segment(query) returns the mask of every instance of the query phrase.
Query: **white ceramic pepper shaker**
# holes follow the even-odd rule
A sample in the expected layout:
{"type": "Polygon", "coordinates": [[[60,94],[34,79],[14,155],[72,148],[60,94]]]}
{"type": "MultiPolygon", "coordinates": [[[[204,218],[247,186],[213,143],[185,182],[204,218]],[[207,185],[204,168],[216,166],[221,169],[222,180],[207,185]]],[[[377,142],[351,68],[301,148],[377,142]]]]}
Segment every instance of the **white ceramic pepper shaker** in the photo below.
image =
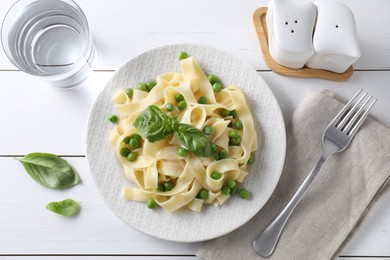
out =
{"type": "Polygon", "coordinates": [[[353,14],[349,8],[343,4],[335,1],[327,0],[319,0],[314,3],[317,8],[317,22],[313,38],[313,45],[315,53],[306,65],[307,67],[315,69],[322,69],[332,71],[338,73],[344,73],[361,55],[357,40],[355,20],[353,14]]]}
{"type": "Polygon", "coordinates": [[[308,61],[314,53],[312,41],[313,32],[316,16],[316,8],[314,4],[308,1],[280,0],[270,0],[267,12],[266,19],[268,31],[268,44],[271,56],[275,61],[281,65],[292,68],[302,68],[308,61]]]}

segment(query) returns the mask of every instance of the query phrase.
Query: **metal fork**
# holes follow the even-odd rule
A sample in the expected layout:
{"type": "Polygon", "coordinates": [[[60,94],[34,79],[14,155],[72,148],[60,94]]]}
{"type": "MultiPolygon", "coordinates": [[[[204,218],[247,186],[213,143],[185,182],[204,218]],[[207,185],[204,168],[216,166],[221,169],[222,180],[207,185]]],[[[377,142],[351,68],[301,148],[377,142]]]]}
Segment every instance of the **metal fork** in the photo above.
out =
{"type": "Polygon", "coordinates": [[[348,103],[343,108],[332,121],[326,129],[322,137],[324,148],[321,156],[317,163],[308,175],[291,200],[279,215],[268,226],[253,243],[253,248],[258,255],[265,257],[270,256],[273,252],[278,241],[280,235],[285,225],[291,214],[322,168],[328,157],[331,154],[343,151],[348,145],[364,121],[373,105],[375,104],[376,99],[371,100],[372,96],[367,97],[366,99],[367,93],[362,94],[361,97],[358,97],[361,92],[361,88],[348,103]],[[353,105],[355,98],[359,100],[353,105]]]}

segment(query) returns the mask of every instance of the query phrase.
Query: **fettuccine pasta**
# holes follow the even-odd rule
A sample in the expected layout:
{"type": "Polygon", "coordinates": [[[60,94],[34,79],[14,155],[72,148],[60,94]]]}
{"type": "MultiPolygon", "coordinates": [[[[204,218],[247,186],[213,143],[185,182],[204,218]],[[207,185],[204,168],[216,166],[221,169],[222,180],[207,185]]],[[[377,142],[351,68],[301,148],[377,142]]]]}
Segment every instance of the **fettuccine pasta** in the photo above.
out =
{"type": "Polygon", "coordinates": [[[114,148],[118,159],[123,166],[125,176],[133,185],[123,187],[122,198],[126,200],[143,202],[152,201],[170,213],[184,207],[193,211],[201,211],[203,204],[221,205],[232,196],[248,174],[248,163],[254,162],[252,153],[257,149],[257,135],[255,131],[253,119],[242,91],[237,86],[230,86],[220,89],[214,89],[210,81],[194,58],[190,57],[180,61],[182,72],[168,72],[157,76],[154,84],[143,90],[133,89],[130,94],[121,89],[111,98],[118,111],[119,119],[110,134],[109,140],[114,148]],[[198,156],[187,150],[177,133],[172,134],[164,139],[153,142],[144,137],[134,124],[138,116],[151,105],[157,107],[169,117],[177,117],[180,124],[193,126],[205,133],[212,147],[212,153],[208,156],[198,156]]]}

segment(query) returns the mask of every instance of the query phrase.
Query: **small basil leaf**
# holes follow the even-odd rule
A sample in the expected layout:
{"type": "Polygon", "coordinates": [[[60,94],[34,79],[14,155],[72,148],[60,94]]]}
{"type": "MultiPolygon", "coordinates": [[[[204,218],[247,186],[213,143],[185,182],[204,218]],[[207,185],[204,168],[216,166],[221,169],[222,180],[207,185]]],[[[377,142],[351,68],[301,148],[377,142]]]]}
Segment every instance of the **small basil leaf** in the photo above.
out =
{"type": "Polygon", "coordinates": [[[46,208],[51,211],[64,216],[72,216],[78,213],[79,209],[79,203],[75,201],[72,199],[66,199],[61,201],[55,202],[51,202],[46,205],[46,208]]]}
{"type": "Polygon", "coordinates": [[[134,123],[134,125],[142,136],[147,139],[151,142],[162,140],[173,134],[175,130],[174,130],[178,123],[178,117],[170,118],[165,114],[155,105],[151,105],[139,114],[134,123]]]}
{"type": "Polygon", "coordinates": [[[77,184],[80,180],[79,176],[77,173],[67,161],[61,158],[56,155],[47,153],[31,153],[22,158],[14,158],[21,162],[25,169],[34,180],[43,186],[48,188],[59,189],[63,189],[68,188],[77,184]]]}
{"type": "Polygon", "coordinates": [[[186,124],[179,124],[176,129],[176,132],[178,135],[179,140],[184,147],[195,155],[203,157],[209,157],[212,153],[212,147],[210,142],[207,136],[200,130],[193,126],[186,124]]]}

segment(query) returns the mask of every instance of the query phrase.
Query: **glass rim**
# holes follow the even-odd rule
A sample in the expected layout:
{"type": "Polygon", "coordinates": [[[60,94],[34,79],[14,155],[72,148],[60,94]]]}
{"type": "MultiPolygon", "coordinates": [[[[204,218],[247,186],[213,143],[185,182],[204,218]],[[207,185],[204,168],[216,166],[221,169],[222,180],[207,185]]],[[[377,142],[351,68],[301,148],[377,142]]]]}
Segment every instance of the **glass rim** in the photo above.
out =
{"type": "MultiPolygon", "coordinates": [[[[14,10],[20,6],[23,8],[29,4],[36,2],[45,1],[49,1],[54,2],[51,0],[16,0],[8,9],[4,16],[3,21],[2,19],[0,30],[0,40],[2,48],[8,59],[17,69],[24,71],[23,67],[18,64],[16,60],[11,53],[9,44],[7,41],[9,36],[5,29],[6,23],[9,22],[10,15],[14,10]]],[[[94,45],[87,18],[84,12],[78,4],[73,0],[55,0],[58,2],[63,2],[69,4],[79,12],[80,16],[85,24],[85,29],[88,36],[86,40],[87,40],[87,45],[86,49],[91,49],[90,53],[88,53],[88,57],[89,56],[93,55],[94,51],[94,45]]],[[[38,75],[41,77],[52,77],[50,76],[46,76],[38,75]]]]}

